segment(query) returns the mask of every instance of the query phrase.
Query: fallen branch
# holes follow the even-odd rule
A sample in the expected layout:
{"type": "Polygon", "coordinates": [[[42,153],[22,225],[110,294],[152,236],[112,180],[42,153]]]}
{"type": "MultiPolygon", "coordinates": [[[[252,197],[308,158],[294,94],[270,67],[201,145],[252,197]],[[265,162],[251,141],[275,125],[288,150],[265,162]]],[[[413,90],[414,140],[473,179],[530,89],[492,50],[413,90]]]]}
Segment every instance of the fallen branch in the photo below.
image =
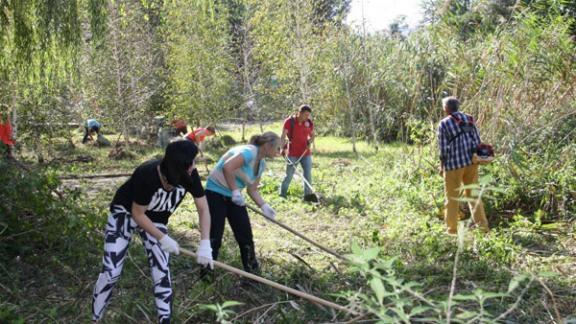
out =
{"type": "Polygon", "coordinates": [[[531,285],[535,278],[533,276],[528,283],[521,292],[514,303],[505,312],[501,314],[493,320],[496,322],[503,320],[517,308],[523,297],[529,289],[531,285]]]}
{"type": "MultiPolygon", "coordinates": [[[[132,173],[119,173],[117,174],[111,174],[89,175],[63,175],[58,178],[61,180],[66,180],[85,179],[108,178],[127,177],[128,177],[132,175],[132,173]]],[[[201,180],[205,180],[206,176],[200,175],[201,180]]]]}
{"type": "Polygon", "coordinates": [[[84,179],[105,178],[127,177],[131,176],[131,173],[121,173],[117,174],[110,174],[90,175],[64,175],[59,177],[60,180],[77,179],[84,179]]]}
{"type": "Polygon", "coordinates": [[[542,279],[538,277],[537,279],[538,281],[546,291],[549,295],[551,297],[553,309],[554,309],[556,317],[559,322],[557,323],[562,323],[562,318],[559,311],[557,307],[556,299],[555,299],[554,295],[550,289],[544,282],[542,279]]]}
{"type": "Polygon", "coordinates": [[[279,304],[288,303],[292,302],[292,300],[287,300],[289,301],[283,301],[266,304],[250,309],[238,315],[229,321],[233,323],[237,320],[245,316],[250,313],[254,312],[267,307],[274,306],[279,304]]]}
{"type": "Polygon", "coordinates": [[[287,252],[299,261],[305,265],[310,269],[313,271],[316,271],[311,265],[306,262],[303,258],[299,256],[294,253],[290,252],[287,252]]]}
{"type": "MultiPolygon", "coordinates": [[[[315,304],[323,305],[331,308],[337,310],[347,313],[347,314],[358,315],[358,313],[343,306],[320,298],[286,286],[277,283],[253,274],[241,270],[218,261],[214,261],[214,266],[252,280],[256,281],[274,288],[305,299],[315,304]]],[[[196,254],[188,249],[180,248],[181,253],[195,258],[196,254]]]]}

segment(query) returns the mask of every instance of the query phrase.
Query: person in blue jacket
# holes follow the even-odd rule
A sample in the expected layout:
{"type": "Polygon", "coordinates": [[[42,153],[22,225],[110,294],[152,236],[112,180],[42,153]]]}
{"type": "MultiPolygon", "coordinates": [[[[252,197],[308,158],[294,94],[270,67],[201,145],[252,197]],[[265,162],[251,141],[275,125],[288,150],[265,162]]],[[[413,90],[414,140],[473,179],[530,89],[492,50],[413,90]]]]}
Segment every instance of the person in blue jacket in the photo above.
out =
{"type": "Polygon", "coordinates": [[[89,119],[85,122],[84,126],[85,132],[84,131],[84,136],[82,142],[84,145],[89,139],[93,141],[92,135],[93,137],[94,133],[99,134],[102,125],[95,119],[89,119]]]}

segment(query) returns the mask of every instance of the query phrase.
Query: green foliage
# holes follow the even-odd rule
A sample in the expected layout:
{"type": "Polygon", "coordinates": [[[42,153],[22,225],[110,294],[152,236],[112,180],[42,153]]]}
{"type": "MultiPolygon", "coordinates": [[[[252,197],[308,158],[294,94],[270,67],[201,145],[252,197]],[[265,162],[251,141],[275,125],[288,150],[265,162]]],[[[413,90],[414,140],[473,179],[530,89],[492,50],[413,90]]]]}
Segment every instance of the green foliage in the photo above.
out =
{"type": "MultiPolygon", "coordinates": [[[[56,321],[56,315],[81,312],[75,303],[68,305],[66,300],[87,299],[87,273],[99,265],[94,255],[79,252],[93,249],[101,235],[95,229],[114,189],[100,190],[87,203],[78,191],[69,191],[59,198],[57,172],[85,173],[128,170],[157,153],[150,148],[134,149],[134,161],[108,159],[109,150],[73,146],[78,133],[65,125],[94,116],[102,119],[107,130],[128,135],[131,127],[146,126],[155,114],[186,118],[190,124],[218,123],[238,119],[245,123],[285,118],[304,100],[313,106],[317,134],[346,136],[318,138],[314,161],[314,187],[324,197],[319,205],[304,205],[299,199],[303,189],[294,181],[287,201],[275,197],[285,164],[271,161],[260,191],[288,222],[339,251],[347,251],[350,239],[377,245],[364,251],[354,245],[355,266],[348,272],[269,225],[253,226],[265,269],[270,270],[270,276],[325,293],[347,290],[352,304],[384,321],[445,321],[449,288],[455,263],[457,270],[452,319],[464,322],[507,320],[518,322],[550,321],[549,304],[564,314],[573,314],[574,299],[566,293],[573,284],[573,234],[576,191],[574,88],[575,80],[574,1],[428,1],[428,23],[401,37],[392,28],[388,32],[365,35],[341,23],[349,2],[337,0],[123,1],[10,1],[0,0],[0,106],[17,120],[18,157],[54,158],[49,166],[57,171],[28,173],[1,161],[0,190],[0,253],[8,259],[1,288],[17,303],[0,302],[0,321],[17,321],[35,314],[43,320],[56,321]],[[446,235],[442,220],[442,179],[436,175],[435,127],[442,114],[439,102],[444,95],[457,95],[463,102],[462,110],[476,116],[483,140],[496,146],[496,161],[480,171],[486,176],[484,200],[492,229],[491,234],[461,233],[458,243],[446,235]],[[551,290],[565,297],[558,304],[525,282],[536,280],[532,275],[511,275],[516,272],[559,271],[563,276],[546,278],[551,290]],[[44,304],[45,295],[24,284],[32,277],[64,284],[57,306],[44,304]],[[515,298],[520,302],[505,319],[498,319],[515,298]],[[392,144],[370,150],[381,141],[397,141],[416,145],[392,144]],[[91,156],[86,163],[61,163],[69,159],[91,156]],[[78,281],[66,287],[65,274],[78,281]]],[[[155,306],[142,302],[141,278],[134,274],[123,289],[130,292],[125,315],[117,308],[112,320],[145,320],[155,306]]],[[[302,322],[335,320],[311,306],[303,313],[285,305],[254,316],[269,314],[271,321],[302,322]]],[[[234,142],[223,137],[208,144],[207,156],[214,161],[234,142]]],[[[233,314],[229,304],[211,305],[220,322],[229,320],[233,314]]],[[[221,257],[234,262],[236,247],[227,242],[221,257]]],[[[218,289],[229,300],[247,297],[230,289],[218,289]]],[[[189,305],[205,292],[193,290],[180,305],[189,305]]],[[[175,257],[175,268],[189,274],[190,264],[175,257]]],[[[145,265],[145,256],[139,253],[128,266],[145,265]]],[[[246,307],[256,307],[259,298],[246,299],[246,307]]],[[[285,296],[266,291],[265,298],[280,299],[285,296]]],[[[225,288],[233,287],[232,279],[221,279],[225,288]]],[[[280,125],[259,125],[279,131],[280,125]]],[[[184,273],[177,280],[192,282],[184,273]]],[[[248,125],[248,133],[261,132],[248,125]]],[[[195,316],[194,309],[182,317],[195,316]]]]}
{"type": "MultiPolygon", "coordinates": [[[[352,305],[356,305],[364,312],[374,315],[383,323],[407,323],[416,322],[443,323],[447,315],[446,307],[448,302],[438,295],[427,295],[422,292],[422,284],[415,281],[407,281],[402,279],[398,272],[402,267],[401,263],[395,258],[379,258],[379,248],[362,249],[353,243],[352,248],[353,254],[348,256],[353,262],[351,269],[352,273],[358,274],[367,280],[370,290],[365,292],[349,293],[348,297],[352,305]]],[[[477,287],[469,292],[462,292],[454,295],[450,300],[452,307],[452,318],[463,321],[477,322],[488,322],[500,319],[496,312],[503,312],[507,304],[514,304],[510,298],[519,287],[524,287],[524,292],[520,293],[518,298],[522,298],[524,293],[530,286],[535,277],[525,274],[519,274],[511,278],[506,292],[489,292],[477,287]],[[526,283],[527,278],[531,281],[526,283]]]]}
{"type": "Polygon", "coordinates": [[[78,117],[82,122],[88,118],[95,118],[104,124],[103,129],[116,129],[128,141],[131,134],[140,132],[142,127],[150,125],[159,108],[164,105],[166,93],[162,93],[165,89],[166,69],[160,29],[156,21],[152,22],[150,16],[155,12],[153,7],[146,7],[139,1],[119,1],[107,3],[106,8],[91,8],[91,10],[105,10],[100,17],[106,24],[98,28],[106,29],[106,33],[94,42],[94,46],[86,46],[80,56],[91,64],[82,65],[83,85],[84,93],[79,95],[83,104],[78,117]]]}
{"type": "Polygon", "coordinates": [[[55,174],[35,171],[31,172],[22,169],[11,163],[0,160],[0,166],[3,171],[0,175],[1,191],[0,223],[2,227],[0,239],[0,253],[8,257],[27,256],[43,250],[66,250],[71,252],[81,250],[90,245],[93,240],[91,233],[99,223],[94,215],[81,206],[79,192],[72,192],[60,193],[57,188],[60,183],[55,174]]]}
{"type": "Polygon", "coordinates": [[[25,323],[25,319],[21,316],[17,314],[17,306],[6,303],[4,303],[0,305],[0,319],[2,322],[18,324],[23,324],[25,323]]]}
{"type": "Polygon", "coordinates": [[[231,323],[229,320],[236,312],[229,308],[236,306],[244,304],[239,302],[233,301],[226,301],[220,305],[219,303],[215,304],[204,304],[200,305],[200,309],[207,310],[213,312],[216,317],[216,321],[219,323],[226,324],[231,323]]]}
{"type": "Polygon", "coordinates": [[[488,263],[501,264],[511,264],[516,259],[519,252],[519,248],[515,242],[513,237],[506,231],[498,233],[498,229],[493,231],[495,232],[488,235],[477,235],[474,244],[475,244],[474,249],[478,254],[480,260],[487,261],[488,263]]]}
{"type": "Polygon", "coordinates": [[[107,2],[106,0],[89,0],[88,4],[89,8],[88,10],[90,13],[90,24],[92,33],[95,40],[98,41],[102,40],[106,34],[107,26],[106,22],[108,17],[107,2]]]}
{"type": "Polygon", "coordinates": [[[576,165],[572,157],[575,150],[575,145],[560,146],[550,142],[548,146],[539,148],[532,152],[521,150],[512,151],[511,157],[499,161],[492,166],[492,172],[503,191],[494,193],[494,208],[501,213],[507,210],[519,210],[522,214],[537,216],[536,212],[540,210],[540,222],[550,222],[556,219],[564,219],[569,218],[575,207],[576,201],[574,194],[576,187],[574,172],[576,165]]]}
{"type": "Polygon", "coordinates": [[[170,68],[169,83],[170,81],[169,93],[171,104],[170,114],[179,117],[201,124],[210,123],[228,118],[234,117],[237,110],[239,97],[234,78],[234,64],[231,54],[227,51],[231,36],[227,32],[227,16],[226,7],[219,2],[197,1],[172,1],[165,4],[166,22],[164,36],[167,41],[167,63],[170,68]]]}
{"type": "MultiPolygon", "coordinates": [[[[574,262],[569,255],[573,225],[569,220],[555,225],[547,223],[548,211],[530,213],[518,210],[514,219],[493,210],[508,198],[499,178],[494,177],[498,164],[483,169],[483,186],[491,189],[484,194],[493,230],[488,234],[462,230],[461,243],[446,235],[444,222],[436,217],[442,202],[442,182],[433,163],[435,148],[423,143],[412,146],[401,144],[385,145],[376,153],[367,142],[357,142],[357,155],[351,152],[351,142],[346,138],[318,137],[314,156],[313,185],[323,198],[319,205],[301,202],[302,186],[295,178],[288,199],[278,198],[278,187],[286,167],[281,159],[270,160],[259,193],[278,213],[277,219],[316,241],[343,254],[350,253],[355,262],[351,267],[332,258],[255,214],[250,215],[258,256],[264,277],[339,303],[372,315],[367,318],[388,321],[408,321],[445,322],[447,305],[457,250],[461,245],[452,308],[452,319],[494,320],[519,301],[517,307],[503,319],[514,322],[537,322],[550,318],[545,306],[554,304],[543,289],[533,283],[541,279],[556,296],[560,316],[573,313],[574,299],[568,294],[575,281],[569,272],[574,262]],[[566,273],[550,277],[539,274],[537,280],[531,273],[566,273]],[[496,225],[494,217],[503,218],[502,224],[496,225]],[[493,293],[505,293],[507,297],[493,297],[493,293]]],[[[147,146],[135,147],[136,160],[110,160],[110,149],[85,146],[66,147],[59,145],[57,154],[69,158],[50,165],[50,172],[25,173],[17,170],[4,173],[17,175],[17,179],[32,177],[36,187],[17,187],[33,205],[43,205],[28,193],[36,188],[79,188],[65,193],[66,204],[55,195],[39,194],[56,217],[39,220],[24,215],[17,234],[40,222],[50,234],[34,242],[31,248],[22,240],[17,250],[1,245],[7,262],[0,267],[3,277],[0,288],[7,299],[0,300],[3,316],[11,320],[20,317],[51,321],[70,321],[88,315],[91,290],[101,265],[101,227],[113,192],[126,178],[90,179],[60,183],[56,178],[61,174],[129,173],[136,165],[160,153],[158,149],[147,146]],[[65,239],[52,243],[54,222],[68,231],[65,239]],[[83,163],[73,161],[82,156],[91,157],[83,163]]],[[[175,289],[174,320],[201,322],[216,321],[219,312],[221,321],[320,322],[335,321],[333,313],[265,286],[246,288],[239,285],[236,277],[216,269],[214,283],[208,284],[198,280],[198,269],[193,258],[180,255],[171,258],[171,273],[175,289]],[[226,300],[242,301],[243,305],[223,307],[226,300]],[[211,309],[199,309],[198,302],[212,304],[211,309]]],[[[138,238],[134,238],[116,294],[122,296],[122,302],[112,302],[105,316],[108,321],[146,321],[155,317],[147,259],[138,238]]],[[[170,220],[170,233],[183,246],[194,248],[199,237],[196,210],[192,199],[185,199],[170,220]]],[[[219,260],[241,268],[237,244],[227,229],[219,260]]],[[[214,162],[227,147],[223,146],[203,152],[214,162]]],[[[242,137],[238,127],[222,130],[234,142],[242,137]]],[[[261,131],[258,124],[247,128],[246,137],[261,131]]],[[[6,190],[9,197],[20,205],[28,205],[6,190]]],[[[264,130],[281,128],[281,124],[270,124],[264,130]]],[[[339,313],[337,321],[350,320],[339,313]]],[[[23,234],[9,239],[24,239],[23,234]]],[[[209,140],[222,140],[224,135],[209,140]]],[[[2,234],[0,243],[7,241],[2,234]]]]}

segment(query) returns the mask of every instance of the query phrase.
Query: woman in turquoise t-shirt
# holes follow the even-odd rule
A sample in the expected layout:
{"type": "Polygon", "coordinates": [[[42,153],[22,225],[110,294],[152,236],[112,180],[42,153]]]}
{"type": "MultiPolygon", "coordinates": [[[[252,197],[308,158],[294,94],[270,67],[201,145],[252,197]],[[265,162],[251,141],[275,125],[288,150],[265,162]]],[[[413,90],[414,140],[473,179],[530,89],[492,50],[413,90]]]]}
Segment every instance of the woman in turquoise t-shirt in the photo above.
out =
{"type": "Polygon", "coordinates": [[[206,186],[206,192],[211,218],[211,225],[210,236],[214,261],[217,258],[221,244],[226,217],[234,233],[235,238],[239,246],[244,270],[248,272],[257,272],[259,268],[255,253],[252,231],[244,198],[241,192],[242,188],[247,188],[247,193],[260,208],[265,216],[271,219],[275,219],[275,212],[263,199],[258,190],[259,182],[265,168],[265,158],[272,158],[278,155],[281,148],[279,136],[272,132],[267,132],[261,135],[256,135],[252,137],[249,144],[232,148],[222,156],[208,178],[206,186]]]}

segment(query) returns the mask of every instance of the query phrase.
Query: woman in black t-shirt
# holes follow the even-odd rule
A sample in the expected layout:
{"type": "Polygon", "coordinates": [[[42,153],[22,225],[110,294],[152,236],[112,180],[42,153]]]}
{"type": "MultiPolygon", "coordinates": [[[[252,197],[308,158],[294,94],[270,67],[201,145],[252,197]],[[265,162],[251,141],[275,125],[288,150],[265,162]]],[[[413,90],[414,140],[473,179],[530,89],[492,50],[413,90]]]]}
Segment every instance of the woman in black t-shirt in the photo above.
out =
{"type": "Polygon", "coordinates": [[[114,287],[120,276],[132,234],[137,231],[141,237],[148,257],[154,284],[154,295],[160,323],[169,323],[171,315],[172,294],[169,264],[169,253],[179,254],[179,244],[167,234],[167,223],[170,216],[179,205],[187,191],[192,194],[199,216],[201,239],[197,254],[197,262],[202,265],[213,267],[212,254],[209,237],[210,229],[210,216],[207,202],[198,172],[195,168],[194,159],[198,152],[197,147],[191,142],[183,140],[168,144],[163,160],[150,160],[139,166],[128,180],[117,191],[110,206],[110,214],[105,230],[105,238],[103,266],[94,289],[92,308],[94,322],[101,319],[114,287]]]}

